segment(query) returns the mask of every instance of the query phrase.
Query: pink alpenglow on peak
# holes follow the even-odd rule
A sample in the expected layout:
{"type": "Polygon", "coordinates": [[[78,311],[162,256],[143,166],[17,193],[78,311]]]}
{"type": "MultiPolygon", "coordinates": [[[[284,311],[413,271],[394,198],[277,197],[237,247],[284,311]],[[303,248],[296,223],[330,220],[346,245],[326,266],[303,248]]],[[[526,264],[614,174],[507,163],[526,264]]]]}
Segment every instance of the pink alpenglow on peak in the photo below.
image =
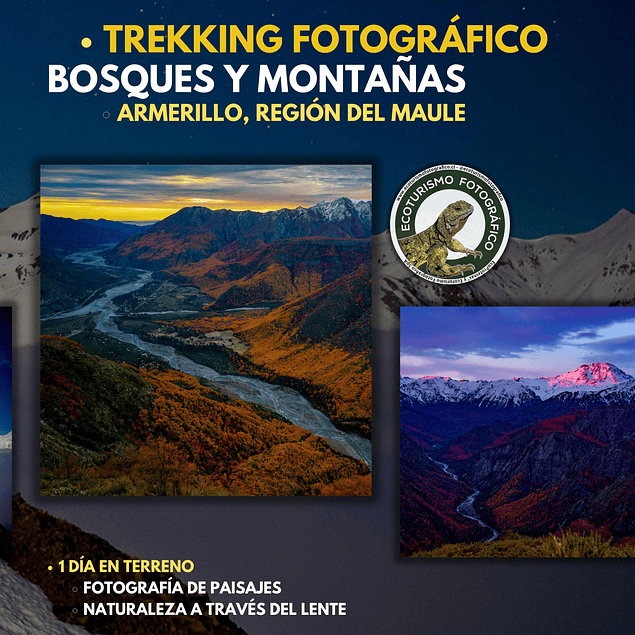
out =
{"type": "Polygon", "coordinates": [[[540,378],[547,380],[550,386],[580,386],[585,385],[590,386],[605,385],[618,383],[632,378],[611,363],[594,363],[589,365],[585,364],[572,371],[553,377],[548,377],[540,378]]]}
{"type": "Polygon", "coordinates": [[[426,375],[428,376],[423,376],[419,379],[436,379],[451,380],[452,378],[448,376],[443,377],[445,376],[430,375],[426,375]]]}

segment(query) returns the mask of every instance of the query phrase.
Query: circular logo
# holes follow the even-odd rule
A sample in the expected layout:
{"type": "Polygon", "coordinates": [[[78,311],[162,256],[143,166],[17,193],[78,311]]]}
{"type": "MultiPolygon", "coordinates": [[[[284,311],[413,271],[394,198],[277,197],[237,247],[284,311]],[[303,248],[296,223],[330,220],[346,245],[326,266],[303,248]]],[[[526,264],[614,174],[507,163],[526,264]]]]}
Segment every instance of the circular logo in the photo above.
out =
{"type": "Polygon", "coordinates": [[[502,193],[491,180],[476,170],[465,166],[450,164],[430,167],[411,178],[400,191],[392,206],[390,228],[393,244],[400,258],[415,274],[429,281],[441,284],[460,284],[474,280],[489,271],[500,258],[508,242],[510,227],[508,207],[502,193]]]}

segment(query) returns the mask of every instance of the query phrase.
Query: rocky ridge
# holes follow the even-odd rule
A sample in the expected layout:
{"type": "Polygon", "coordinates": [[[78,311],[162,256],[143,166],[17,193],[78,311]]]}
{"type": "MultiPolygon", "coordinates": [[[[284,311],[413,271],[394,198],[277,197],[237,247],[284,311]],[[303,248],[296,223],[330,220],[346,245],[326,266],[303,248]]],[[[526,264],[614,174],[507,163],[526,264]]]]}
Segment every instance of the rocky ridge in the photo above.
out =
{"type": "Polygon", "coordinates": [[[263,213],[249,210],[237,211],[226,209],[213,210],[199,206],[183,208],[150,228],[146,233],[131,237],[120,244],[111,254],[110,262],[119,266],[128,265],[156,270],[194,263],[205,259],[231,244],[234,251],[247,247],[252,253],[255,247],[280,241],[312,238],[346,240],[356,240],[369,239],[371,234],[370,201],[361,201],[355,204],[350,199],[343,197],[331,202],[324,201],[310,208],[299,207],[292,209],[285,208],[263,213]]]}

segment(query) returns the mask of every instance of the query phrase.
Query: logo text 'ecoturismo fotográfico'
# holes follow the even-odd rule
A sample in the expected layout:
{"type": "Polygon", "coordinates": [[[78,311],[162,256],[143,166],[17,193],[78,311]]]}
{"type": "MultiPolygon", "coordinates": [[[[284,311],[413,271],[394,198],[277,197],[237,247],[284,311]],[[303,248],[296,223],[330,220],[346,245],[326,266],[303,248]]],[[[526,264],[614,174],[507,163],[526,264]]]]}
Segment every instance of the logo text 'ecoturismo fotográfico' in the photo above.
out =
{"type": "Polygon", "coordinates": [[[390,230],[393,244],[401,260],[417,275],[429,281],[441,284],[458,284],[474,280],[489,271],[501,257],[509,238],[510,224],[507,204],[499,188],[487,177],[473,168],[451,164],[430,167],[411,178],[400,191],[393,204],[390,222],[390,230]]]}

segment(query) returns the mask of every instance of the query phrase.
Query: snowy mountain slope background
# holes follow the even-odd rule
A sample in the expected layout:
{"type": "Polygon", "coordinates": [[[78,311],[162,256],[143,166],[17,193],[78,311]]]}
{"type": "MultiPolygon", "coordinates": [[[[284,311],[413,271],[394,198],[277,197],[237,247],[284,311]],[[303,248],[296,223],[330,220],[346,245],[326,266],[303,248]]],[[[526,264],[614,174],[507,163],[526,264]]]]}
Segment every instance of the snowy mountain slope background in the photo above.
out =
{"type": "MultiPolygon", "coordinates": [[[[20,315],[20,320],[15,320],[14,343],[16,349],[34,344],[32,334],[36,332],[39,317],[37,291],[39,279],[39,194],[30,199],[0,212],[0,303],[13,305],[20,315]]],[[[79,635],[89,632],[80,626],[63,623],[53,614],[51,603],[39,587],[26,580],[10,568],[5,561],[0,559],[0,613],[2,617],[0,630],[11,635],[31,635],[35,633],[46,635],[79,635]]],[[[0,449],[12,449],[12,432],[0,437],[0,449]]],[[[14,361],[14,371],[22,370],[25,358],[19,353],[14,361]]],[[[10,541],[9,532],[3,531],[3,542],[10,541]]],[[[19,388],[15,396],[22,394],[19,388]]]]}
{"type": "Polygon", "coordinates": [[[4,435],[0,435],[0,450],[5,450],[12,449],[12,431],[4,435]]]}
{"type": "Polygon", "coordinates": [[[374,280],[374,295],[377,305],[374,322],[376,328],[390,330],[399,328],[399,306],[473,305],[478,306],[514,306],[553,305],[590,306],[629,305],[635,303],[635,214],[623,208],[619,213],[594,230],[581,234],[549,235],[539,239],[527,240],[511,238],[502,258],[490,272],[473,282],[459,285],[436,285],[414,275],[397,257],[388,231],[373,236],[374,280]]]}
{"type": "MultiPolygon", "coordinates": [[[[18,495],[13,498],[14,526],[11,538],[6,531],[0,532],[0,553],[5,559],[9,550],[7,543],[12,542],[7,563],[0,559],[0,632],[15,635],[30,635],[42,633],[46,635],[90,633],[120,635],[167,635],[175,632],[181,635],[246,635],[244,630],[236,626],[228,617],[207,615],[203,602],[209,601],[209,596],[175,592],[170,598],[152,590],[153,582],[158,586],[170,578],[174,584],[178,577],[159,573],[127,573],[123,571],[111,573],[109,579],[116,581],[144,580],[148,586],[149,592],[127,595],[106,592],[92,597],[84,596],[85,601],[144,604],[145,605],[171,601],[184,604],[187,615],[164,616],[159,620],[143,615],[84,615],[77,592],[72,591],[73,586],[81,587],[85,579],[103,580],[99,573],[66,572],[61,584],[58,570],[49,571],[43,563],[52,562],[53,555],[63,549],[67,558],[78,560],[85,554],[89,554],[93,562],[100,560],[123,560],[131,557],[97,536],[83,531],[74,525],[31,506],[18,495]],[[194,603],[202,605],[203,615],[190,615],[194,603]]],[[[187,586],[181,581],[184,591],[187,586]]]]}

